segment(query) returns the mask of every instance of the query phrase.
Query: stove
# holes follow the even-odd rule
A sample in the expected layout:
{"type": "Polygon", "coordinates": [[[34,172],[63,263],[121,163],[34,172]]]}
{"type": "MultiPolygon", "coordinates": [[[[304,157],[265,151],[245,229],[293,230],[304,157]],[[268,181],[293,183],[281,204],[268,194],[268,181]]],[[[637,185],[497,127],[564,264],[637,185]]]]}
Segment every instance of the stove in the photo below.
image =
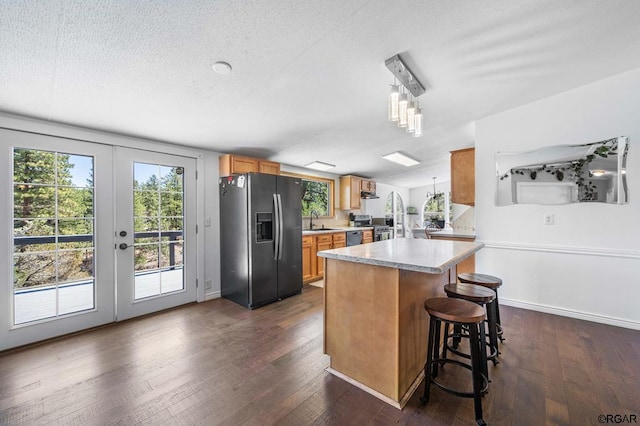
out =
{"type": "Polygon", "coordinates": [[[374,227],[374,241],[380,241],[389,239],[390,237],[391,232],[390,231],[390,227],[386,225],[373,225],[374,227]]]}

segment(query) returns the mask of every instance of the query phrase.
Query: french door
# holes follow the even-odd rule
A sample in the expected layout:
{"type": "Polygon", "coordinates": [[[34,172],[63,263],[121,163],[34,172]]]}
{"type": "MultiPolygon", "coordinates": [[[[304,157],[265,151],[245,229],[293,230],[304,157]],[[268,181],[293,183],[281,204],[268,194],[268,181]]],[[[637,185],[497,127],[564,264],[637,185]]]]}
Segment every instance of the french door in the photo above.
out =
{"type": "Polygon", "coordinates": [[[175,306],[196,300],[196,249],[195,226],[196,220],[195,159],[16,131],[0,129],[0,183],[4,196],[0,197],[0,234],[5,242],[0,249],[0,350],[22,345],[175,306]]]}
{"type": "Polygon", "coordinates": [[[0,201],[0,228],[3,242],[0,251],[0,350],[112,322],[115,310],[114,285],[113,212],[113,157],[112,148],[103,145],[0,129],[0,173],[4,196],[0,201]]]}
{"type": "Polygon", "coordinates": [[[117,319],[121,320],[191,302],[196,300],[196,214],[195,210],[196,184],[196,159],[117,147],[116,152],[116,215],[117,319]]]}

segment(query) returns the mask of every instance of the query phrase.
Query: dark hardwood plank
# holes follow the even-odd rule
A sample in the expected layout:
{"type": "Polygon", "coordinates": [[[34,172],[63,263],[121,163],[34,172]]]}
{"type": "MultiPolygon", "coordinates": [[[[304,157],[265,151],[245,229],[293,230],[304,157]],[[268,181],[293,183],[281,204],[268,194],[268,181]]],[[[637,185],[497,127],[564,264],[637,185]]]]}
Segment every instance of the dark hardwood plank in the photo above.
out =
{"type": "MultiPolygon", "coordinates": [[[[223,299],[183,307],[0,354],[0,425],[197,425],[425,425],[474,425],[473,400],[454,397],[434,388],[428,406],[421,405],[422,384],[403,410],[397,410],[325,371],[330,359],[322,353],[322,315],[323,289],[306,285],[303,294],[251,311],[223,299]]],[[[597,424],[599,414],[640,414],[640,332],[504,306],[500,309],[507,339],[501,346],[500,364],[489,366],[491,382],[488,394],[483,399],[484,418],[492,425],[554,425],[597,424]]],[[[467,370],[446,367],[442,375],[452,386],[470,388],[467,370]]]]}

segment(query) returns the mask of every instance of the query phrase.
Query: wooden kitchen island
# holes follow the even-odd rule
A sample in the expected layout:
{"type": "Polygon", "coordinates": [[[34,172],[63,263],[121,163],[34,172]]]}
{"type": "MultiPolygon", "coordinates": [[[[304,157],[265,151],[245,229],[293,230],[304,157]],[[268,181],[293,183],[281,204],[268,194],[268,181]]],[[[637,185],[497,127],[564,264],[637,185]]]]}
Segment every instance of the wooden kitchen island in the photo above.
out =
{"type": "Polygon", "coordinates": [[[324,352],[331,357],[329,372],[342,378],[394,406],[400,409],[404,406],[423,378],[429,320],[422,303],[430,297],[444,296],[443,285],[456,281],[456,265],[483,247],[482,243],[418,239],[395,239],[319,252],[318,256],[325,257],[324,288],[324,352]]]}

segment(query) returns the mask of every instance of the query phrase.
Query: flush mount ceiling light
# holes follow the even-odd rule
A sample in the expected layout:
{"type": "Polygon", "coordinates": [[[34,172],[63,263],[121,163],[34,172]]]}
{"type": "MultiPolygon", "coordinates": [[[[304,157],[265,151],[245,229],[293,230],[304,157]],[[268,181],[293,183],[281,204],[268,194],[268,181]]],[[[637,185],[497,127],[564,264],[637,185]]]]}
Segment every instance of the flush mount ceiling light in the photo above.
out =
{"type": "Polygon", "coordinates": [[[398,54],[386,60],[385,65],[391,71],[394,76],[394,84],[391,85],[391,92],[388,101],[388,118],[390,121],[397,122],[398,127],[405,128],[407,132],[416,137],[422,136],[422,114],[416,98],[425,93],[425,89],[402,60],[398,54]]]}
{"type": "Polygon", "coordinates": [[[606,172],[605,170],[597,169],[599,170],[594,170],[591,172],[593,176],[599,177],[604,175],[606,172]]]}
{"type": "Polygon", "coordinates": [[[232,69],[232,67],[229,63],[222,61],[218,61],[213,64],[212,67],[215,72],[222,75],[226,75],[230,73],[232,69]]]}
{"type": "Polygon", "coordinates": [[[315,161],[305,165],[304,167],[316,170],[322,171],[326,171],[330,169],[335,167],[336,166],[328,163],[317,161],[315,161]]]}
{"type": "Polygon", "coordinates": [[[382,158],[402,165],[406,167],[414,166],[421,163],[418,161],[406,155],[399,152],[395,152],[390,154],[384,155],[382,158]]]}

